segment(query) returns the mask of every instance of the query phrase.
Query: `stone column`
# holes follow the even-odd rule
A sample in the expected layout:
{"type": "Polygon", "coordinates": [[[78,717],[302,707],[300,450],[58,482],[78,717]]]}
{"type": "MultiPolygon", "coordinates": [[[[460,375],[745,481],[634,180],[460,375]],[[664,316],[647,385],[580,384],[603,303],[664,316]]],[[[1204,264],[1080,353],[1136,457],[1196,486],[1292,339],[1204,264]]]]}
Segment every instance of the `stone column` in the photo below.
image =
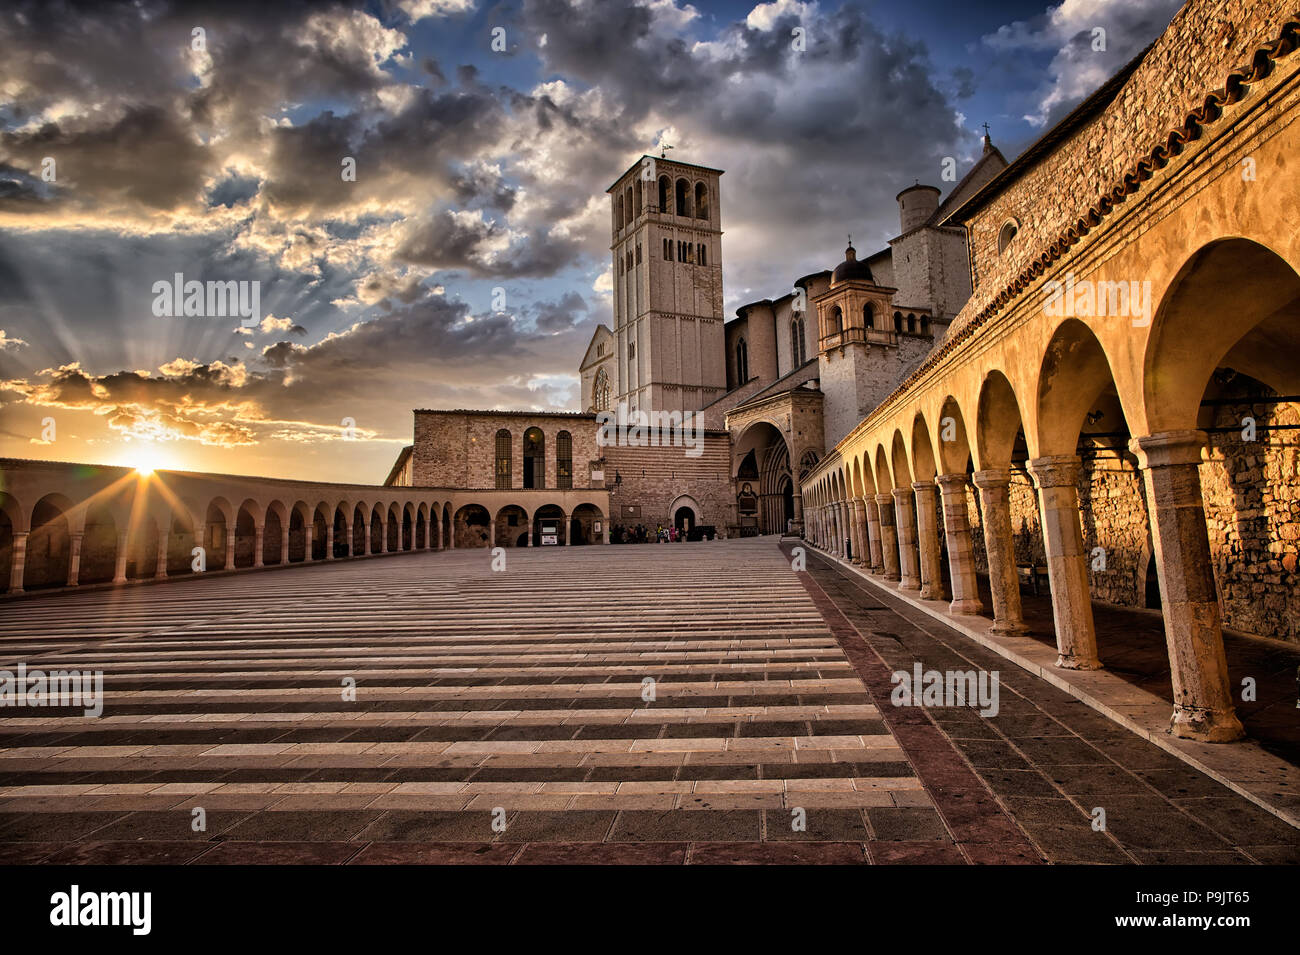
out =
{"type": "Polygon", "coordinates": [[[1023,616],[1015,554],[1009,499],[1010,472],[1003,469],[987,469],[973,473],[973,481],[978,490],[983,518],[983,529],[994,613],[992,632],[1004,635],[1021,635],[1027,632],[1023,616]]]}
{"type": "Polygon", "coordinates": [[[314,532],[314,522],[304,525],[304,531],[305,548],[304,553],[304,562],[311,562],[313,558],[314,532]]]}
{"type": "Polygon", "coordinates": [[[899,590],[919,590],[921,583],[919,573],[919,563],[916,540],[916,527],[914,517],[913,492],[906,488],[896,488],[891,491],[895,504],[895,521],[900,563],[900,575],[899,590]]]}
{"type": "Polygon", "coordinates": [[[443,548],[443,543],[442,539],[443,533],[443,525],[441,516],[440,515],[436,518],[435,525],[436,532],[435,541],[435,550],[441,551],[443,548]]]}
{"type": "Polygon", "coordinates": [[[496,523],[495,519],[490,519],[489,524],[489,549],[496,547],[496,523]]]}
{"type": "Polygon", "coordinates": [[[426,550],[435,550],[434,525],[434,521],[431,514],[426,520],[426,524],[425,528],[426,534],[426,550]]]}
{"type": "Polygon", "coordinates": [[[866,508],[862,497],[856,497],[853,501],[853,508],[856,548],[855,563],[865,567],[870,565],[870,552],[866,522],[866,508]]]}
{"type": "Polygon", "coordinates": [[[563,515],[561,525],[565,532],[565,546],[569,546],[573,544],[572,514],[563,515]]]}
{"type": "Polygon", "coordinates": [[[67,586],[72,587],[77,586],[79,582],[79,569],[83,538],[83,533],[71,533],[70,538],[70,551],[69,568],[67,580],[67,586]]]}
{"type": "Polygon", "coordinates": [[[891,493],[883,492],[876,495],[876,500],[880,517],[880,524],[882,559],[885,578],[892,581],[900,581],[898,538],[894,520],[894,499],[891,493]]]}
{"type": "Polygon", "coordinates": [[[1147,489],[1154,554],[1157,565],[1174,698],[1171,731],[1175,736],[1207,742],[1231,742],[1246,735],[1235,713],[1222,636],[1221,621],[1198,468],[1207,439],[1202,431],[1188,430],[1159,433],[1134,439],[1131,446],[1138,456],[1147,489]]]}
{"type": "Polygon", "coordinates": [[[155,579],[166,579],[168,575],[167,571],[168,543],[169,534],[160,532],[158,540],[158,545],[156,558],[155,575],[155,579]]]}
{"type": "Polygon", "coordinates": [[[127,582],[126,571],[128,555],[127,551],[128,537],[126,530],[117,533],[117,548],[115,558],[115,571],[112,583],[121,584],[127,582]]]}
{"type": "Polygon", "coordinates": [[[265,566],[264,559],[264,549],[265,527],[264,523],[255,523],[254,532],[254,559],[253,568],[260,568],[265,566]]]}
{"type": "Polygon", "coordinates": [[[947,596],[942,577],[941,554],[938,537],[937,510],[937,486],[932,482],[916,482],[912,485],[914,493],[919,554],[919,567],[921,583],[920,598],[930,600],[946,600],[947,596]]]}
{"type": "Polygon", "coordinates": [[[880,511],[874,495],[866,495],[864,499],[866,515],[868,536],[868,567],[872,573],[878,574],[883,572],[883,565],[881,555],[881,544],[880,511]]]}
{"type": "Polygon", "coordinates": [[[226,532],[226,542],[225,565],[224,569],[229,570],[235,569],[235,549],[236,531],[234,525],[228,524],[226,532]]]}
{"type": "Polygon", "coordinates": [[[946,474],[935,477],[941,491],[946,543],[949,555],[950,575],[953,594],[950,611],[955,614],[979,614],[983,609],[978,590],[971,533],[969,524],[966,474],[946,474]]]}
{"type": "Polygon", "coordinates": [[[333,553],[335,545],[335,523],[331,520],[326,525],[325,560],[334,560],[334,555],[333,553]]]}
{"type": "Polygon", "coordinates": [[[837,556],[843,559],[847,558],[848,546],[845,541],[848,536],[848,525],[845,506],[843,501],[837,501],[835,506],[836,524],[836,534],[837,556]]]}
{"type": "Polygon", "coordinates": [[[289,521],[287,518],[283,523],[281,533],[280,560],[279,562],[281,566],[289,564],[289,546],[290,534],[289,521]]]}
{"type": "Polygon", "coordinates": [[[1080,459],[1072,454],[1037,458],[1029,462],[1029,469],[1038,487],[1043,534],[1051,589],[1054,622],[1059,655],[1057,666],[1072,669],[1097,669],[1101,667],[1097,652],[1089,585],[1087,556],[1084,552],[1076,481],[1080,470],[1080,459]]]}
{"type": "Polygon", "coordinates": [[[9,591],[13,593],[22,593],[23,591],[26,550],[29,532],[24,531],[20,532],[14,531],[13,536],[13,547],[9,591]]]}
{"type": "Polygon", "coordinates": [[[803,531],[804,525],[804,516],[801,489],[795,488],[793,495],[793,524],[790,530],[791,533],[798,535],[803,531]]]}

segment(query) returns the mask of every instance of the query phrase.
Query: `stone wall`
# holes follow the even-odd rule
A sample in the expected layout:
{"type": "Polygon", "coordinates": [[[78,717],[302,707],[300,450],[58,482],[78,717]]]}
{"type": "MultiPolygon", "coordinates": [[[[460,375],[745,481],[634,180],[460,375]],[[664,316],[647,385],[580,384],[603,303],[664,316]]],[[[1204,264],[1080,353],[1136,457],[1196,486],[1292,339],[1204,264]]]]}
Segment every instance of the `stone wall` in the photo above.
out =
{"type": "Polygon", "coordinates": [[[606,484],[610,491],[611,523],[626,525],[641,523],[652,529],[661,524],[667,525],[672,519],[671,506],[684,494],[699,505],[699,524],[716,526],[720,535],[725,536],[727,527],[735,522],[735,490],[730,475],[731,461],[730,438],[726,432],[706,432],[700,457],[688,457],[682,447],[669,448],[612,446],[604,448],[606,484]],[[628,507],[639,508],[639,516],[628,511],[628,507]]]}
{"type": "Polygon", "coordinates": [[[1139,159],[1165,140],[1169,130],[1181,125],[1186,114],[1202,105],[1207,92],[1221,88],[1228,71],[1248,62],[1256,49],[1276,37],[1295,6],[1290,0],[1208,0],[1184,5],[1118,93],[1110,107],[1087,122],[1055,150],[1050,161],[1026,169],[970,222],[975,292],[963,310],[963,319],[980,311],[1066,228],[1074,224],[1104,191],[1118,185],[1139,159]],[[1002,255],[998,252],[998,234],[1003,224],[1014,217],[1018,224],[1018,234],[1002,255]]]}
{"type": "Polygon", "coordinates": [[[568,431],[572,439],[573,485],[576,489],[591,486],[589,464],[601,456],[596,443],[596,417],[589,414],[545,413],[449,412],[417,410],[415,414],[412,460],[413,484],[420,487],[450,487],[468,489],[490,489],[495,487],[496,435],[499,429],[510,430],[512,451],[511,470],[512,488],[523,488],[523,435],[528,428],[537,426],[545,436],[545,488],[556,488],[556,438],[560,431],[568,431]]]}

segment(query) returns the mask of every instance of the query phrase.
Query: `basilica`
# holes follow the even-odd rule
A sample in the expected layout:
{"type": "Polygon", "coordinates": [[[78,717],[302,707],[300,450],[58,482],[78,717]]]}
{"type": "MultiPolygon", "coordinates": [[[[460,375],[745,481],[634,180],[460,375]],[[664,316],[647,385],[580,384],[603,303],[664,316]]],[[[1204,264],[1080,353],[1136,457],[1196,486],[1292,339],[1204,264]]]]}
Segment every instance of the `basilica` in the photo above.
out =
{"type": "Polygon", "coordinates": [[[830,270],[794,277],[776,297],[743,304],[730,319],[724,312],[721,175],[717,168],[644,155],[609,187],[613,286],[613,322],[597,326],[579,365],[582,411],[576,415],[527,412],[417,412],[414,446],[404,450],[389,478],[394,483],[520,489],[602,487],[609,492],[609,522],[616,526],[703,528],[720,538],[802,530],[801,478],[941,343],[972,288],[965,232],[947,216],[1008,165],[986,136],[981,157],[941,202],[941,189],[916,183],[898,194],[900,233],[879,251],[860,257],[850,241],[843,261],[830,270]],[[600,416],[636,417],[683,416],[695,441],[597,441],[600,416]],[[422,427],[422,420],[455,416],[455,428],[422,427]],[[474,466],[461,466],[479,445],[493,449],[474,466]],[[547,445],[557,456],[548,464],[547,445]]]}

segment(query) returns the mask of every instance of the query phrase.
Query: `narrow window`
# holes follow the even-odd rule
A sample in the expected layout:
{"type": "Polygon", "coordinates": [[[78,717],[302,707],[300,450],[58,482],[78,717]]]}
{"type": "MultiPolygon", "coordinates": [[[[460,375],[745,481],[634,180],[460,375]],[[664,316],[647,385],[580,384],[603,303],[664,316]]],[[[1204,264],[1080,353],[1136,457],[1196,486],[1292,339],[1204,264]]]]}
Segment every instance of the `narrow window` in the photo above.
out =
{"type": "Polygon", "coordinates": [[[500,489],[507,489],[511,488],[512,472],[511,462],[512,456],[512,440],[510,431],[506,429],[501,429],[496,433],[495,444],[496,465],[495,470],[495,488],[500,489]]]}
{"type": "Polygon", "coordinates": [[[542,431],[535,426],[526,430],[523,438],[524,488],[531,489],[543,488],[545,477],[545,440],[542,431]]]}
{"type": "Polygon", "coordinates": [[[572,489],[572,440],[569,431],[561,431],[557,434],[556,445],[557,469],[556,475],[557,479],[557,487],[561,489],[572,489]]]}
{"type": "Polygon", "coordinates": [[[670,208],[670,195],[671,187],[669,178],[665,175],[658,178],[658,196],[657,211],[662,212],[667,212],[670,208]]]}
{"type": "Polygon", "coordinates": [[[689,215],[690,186],[685,179],[678,179],[676,183],[675,193],[676,203],[676,215],[685,217],[689,215]]]}

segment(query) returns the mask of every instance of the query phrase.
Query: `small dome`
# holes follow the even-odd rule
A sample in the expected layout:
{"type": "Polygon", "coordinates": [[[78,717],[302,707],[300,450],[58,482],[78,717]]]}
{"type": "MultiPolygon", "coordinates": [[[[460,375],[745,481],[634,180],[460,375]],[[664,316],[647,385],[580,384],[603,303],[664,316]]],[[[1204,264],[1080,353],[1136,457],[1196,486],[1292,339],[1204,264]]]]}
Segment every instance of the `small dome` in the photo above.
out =
{"type": "Polygon", "coordinates": [[[833,270],[830,284],[835,285],[848,280],[860,280],[870,282],[875,282],[867,263],[856,259],[856,251],[850,243],[846,250],[844,261],[833,270]]]}

